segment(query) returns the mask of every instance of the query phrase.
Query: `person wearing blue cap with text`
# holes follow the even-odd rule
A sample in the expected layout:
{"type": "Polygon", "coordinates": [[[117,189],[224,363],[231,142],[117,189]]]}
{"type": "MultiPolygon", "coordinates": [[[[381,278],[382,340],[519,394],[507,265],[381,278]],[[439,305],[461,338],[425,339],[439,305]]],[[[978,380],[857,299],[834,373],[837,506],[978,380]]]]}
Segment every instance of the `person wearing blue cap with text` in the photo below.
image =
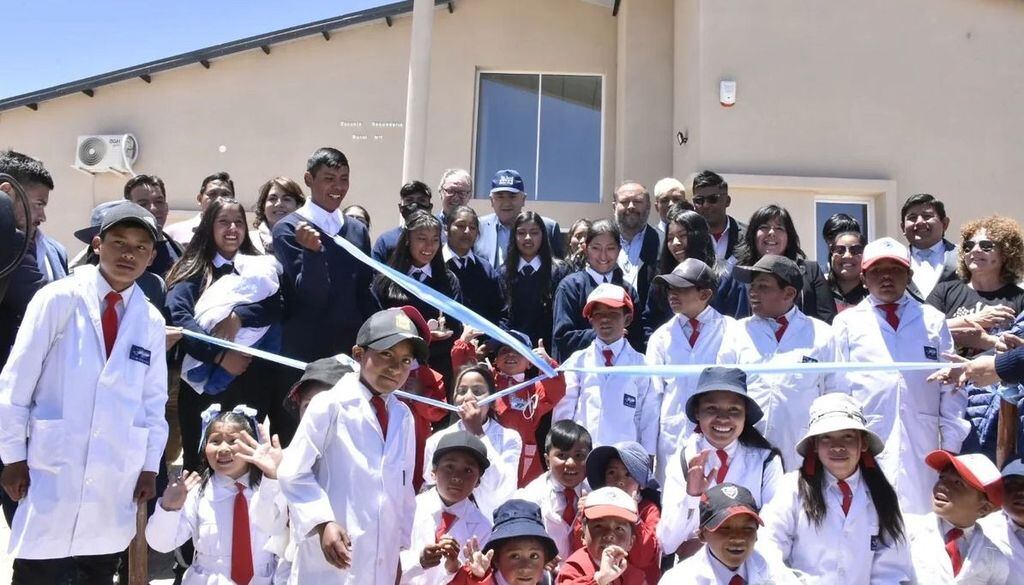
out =
{"type": "MultiPolygon", "coordinates": [[[[514,241],[511,232],[511,228],[517,217],[524,208],[527,196],[523,179],[518,171],[511,169],[497,171],[491,182],[490,199],[494,212],[480,218],[480,235],[473,249],[476,255],[487,260],[496,268],[504,264],[510,242],[514,241]]],[[[557,222],[544,216],[545,230],[553,255],[558,258],[564,257],[564,248],[560,227],[557,222]]]]}

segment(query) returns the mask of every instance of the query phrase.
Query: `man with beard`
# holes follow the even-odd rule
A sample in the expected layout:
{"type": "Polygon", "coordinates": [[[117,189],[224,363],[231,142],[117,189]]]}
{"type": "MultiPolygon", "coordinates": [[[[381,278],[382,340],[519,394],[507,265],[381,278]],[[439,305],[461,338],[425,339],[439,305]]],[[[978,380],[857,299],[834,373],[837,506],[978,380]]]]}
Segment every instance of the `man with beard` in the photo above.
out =
{"type": "MultiPolygon", "coordinates": [[[[414,180],[403,185],[400,190],[400,201],[398,206],[403,222],[416,210],[432,211],[433,207],[431,190],[426,184],[418,180],[414,180]]],[[[401,234],[403,225],[399,225],[381,234],[374,244],[371,257],[385,264],[394,250],[401,234]]]]}
{"type": "Polygon", "coordinates": [[[623,271],[624,279],[636,289],[641,305],[645,307],[649,289],[652,270],[644,269],[656,267],[660,240],[657,230],[647,224],[651,208],[651,199],[649,191],[637,181],[625,181],[613,193],[613,207],[616,223],[620,232],[620,249],[618,264],[623,271]]]}
{"type": "Polygon", "coordinates": [[[923,302],[938,283],[957,279],[958,252],[956,245],[943,238],[950,222],[945,212],[944,204],[929,194],[916,194],[909,196],[901,208],[901,219],[903,232],[910,247],[912,278],[907,290],[915,298],[923,302]]]}

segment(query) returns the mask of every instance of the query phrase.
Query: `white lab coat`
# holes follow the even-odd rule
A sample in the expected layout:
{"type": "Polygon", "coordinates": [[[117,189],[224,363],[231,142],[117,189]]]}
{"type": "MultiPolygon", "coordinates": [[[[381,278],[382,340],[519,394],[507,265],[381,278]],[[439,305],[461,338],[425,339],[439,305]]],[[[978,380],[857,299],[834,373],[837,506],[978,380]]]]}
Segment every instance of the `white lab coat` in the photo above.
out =
{"type": "Polygon", "coordinates": [[[70,276],[43,287],[32,299],[0,380],[0,458],[7,462],[28,461],[31,485],[14,518],[10,541],[10,556],[25,559],[46,559],[114,553],[125,549],[135,533],[136,504],[132,497],[141,471],[158,471],[169,429],[164,416],[167,388],[164,319],[134,284],[123,292],[124,310],[111,356],[106,358],[102,330],[99,291],[109,288],[96,267],[82,266],[70,276]]]}
{"type": "MultiPolygon", "coordinates": [[[[571,546],[571,526],[565,522],[562,517],[566,504],[564,491],[565,487],[557,482],[548,471],[514,493],[512,497],[532,502],[540,507],[544,526],[547,533],[554,541],[558,550],[558,556],[563,560],[568,558],[575,551],[571,546]]],[[[589,483],[585,480],[574,489],[577,496],[577,502],[590,491],[589,483]]]]}
{"type": "Polygon", "coordinates": [[[1024,583],[1024,527],[1017,525],[1003,510],[988,515],[977,522],[982,526],[985,534],[999,549],[1007,559],[1010,567],[1009,574],[1024,583]]]}
{"type": "MultiPolygon", "coordinates": [[[[932,489],[939,475],[924,463],[925,456],[932,450],[941,449],[958,452],[970,429],[970,423],[963,418],[967,400],[966,392],[926,381],[930,371],[871,371],[837,374],[836,383],[842,391],[850,393],[862,404],[867,426],[883,440],[886,449],[876,458],[898,494],[901,507],[905,514],[922,514],[930,511],[932,489]]],[[[841,361],[879,363],[937,361],[943,353],[953,351],[953,343],[943,314],[904,295],[898,332],[893,330],[871,297],[841,313],[834,322],[839,357],[841,361]]]]}
{"type": "Polygon", "coordinates": [[[825,516],[820,526],[811,523],[804,512],[798,489],[800,471],[787,473],[780,483],[776,497],[763,508],[761,515],[765,525],[757,545],[767,558],[784,564],[796,572],[806,584],[893,585],[912,582],[914,571],[906,541],[882,542],[877,512],[862,475],[859,470],[847,480],[853,494],[849,513],[844,515],[842,509],[842,494],[834,477],[826,471],[824,482],[825,516]]]}
{"type": "MultiPolygon", "coordinates": [[[[446,534],[458,542],[461,548],[472,537],[476,538],[480,547],[485,546],[491,532],[491,523],[469,498],[446,508],[436,489],[431,489],[416,496],[416,509],[412,532],[410,548],[401,553],[402,572],[401,585],[443,585],[449,582],[454,575],[446,571],[443,557],[440,565],[425,570],[420,564],[420,555],[425,547],[436,543],[436,533],[441,524],[442,511],[446,511],[455,514],[457,519],[446,534]]],[[[460,564],[466,560],[460,551],[460,564]]]]}
{"type": "Polygon", "coordinates": [[[414,421],[408,407],[391,394],[384,399],[390,417],[386,441],[370,402],[371,392],[360,383],[358,373],[344,375],[334,388],[313,398],[279,467],[278,475],[281,488],[291,506],[291,521],[304,539],[299,543],[289,583],[342,583],[348,585],[393,585],[398,574],[400,549],[408,548],[415,503],[412,479],[415,462],[414,421]],[[346,530],[352,542],[352,566],[346,570],[338,569],[326,562],[315,527],[329,521],[335,521],[346,530]]]}
{"type": "MultiPolygon", "coordinates": [[[[700,322],[699,335],[692,349],[682,324],[688,321],[686,316],[675,315],[652,334],[648,342],[646,354],[646,363],[652,365],[709,365],[735,363],[735,355],[725,340],[731,336],[736,324],[735,319],[723,315],[709,306],[696,317],[700,322]]],[[[685,439],[693,432],[695,426],[685,415],[685,404],[696,388],[699,374],[689,376],[667,377],[651,376],[653,394],[660,405],[660,429],[657,445],[655,476],[663,485],[666,477],[666,465],[685,439]]]]}
{"type": "MultiPolygon", "coordinates": [[[[517,486],[520,461],[522,450],[522,439],[517,431],[503,427],[497,421],[489,418],[483,425],[484,435],[479,438],[486,448],[490,465],[481,476],[479,486],[474,489],[473,495],[481,512],[486,518],[491,518],[494,510],[510,498],[517,486]]],[[[435,484],[432,461],[433,454],[442,437],[454,432],[466,430],[461,420],[428,437],[424,449],[423,472],[424,486],[429,487],[435,484]]]]}
{"type": "MultiPolygon", "coordinates": [[[[706,546],[665,573],[659,582],[660,585],[728,585],[728,580],[723,580],[716,575],[713,563],[718,563],[724,576],[727,570],[711,554],[706,546]]],[[[744,578],[746,585],[796,585],[800,583],[794,575],[784,567],[770,564],[768,560],[761,556],[755,548],[736,573],[744,578]]]]}
{"type": "MultiPolygon", "coordinates": [[[[652,455],[656,452],[659,414],[657,399],[653,392],[649,376],[620,376],[591,374],[565,371],[566,393],[553,410],[552,423],[562,420],[573,420],[589,430],[595,447],[626,441],[637,441],[652,455]]],[[[564,367],[604,367],[605,360],[601,350],[608,346],[614,351],[613,366],[644,365],[644,355],[633,349],[623,337],[610,347],[597,340],[584,349],[575,352],[565,361],[564,367]]]]}
{"type": "Polygon", "coordinates": [[[1020,573],[1009,577],[1009,562],[1000,550],[986,534],[979,523],[966,530],[959,544],[963,562],[960,573],[954,578],[951,560],[945,548],[944,534],[951,526],[942,523],[934,513],[905,516],[905,523],[918,585],[935,585],[955,583],[959,585],[1015,585],[1022,581],[1020,573]]]}
{"type": "MultiPolygon", "coordinates": [[[[784,468],[787,472],[798,468],[802,460],[796,451],[796,445],[806,432],[809,424],[809,408],[814,399],[825,393],[835,391],[835,374],[805,373],[748,375],[748,393],[764,411],[764,418],[755,425],[769,441],[782,452],[784,468]]],[[[810,362],[833,362],[836,358],[836,348],[831,326],[821,321],[807,316],[794,306],[787,314],[788,326],[780,342],[776,341],[774,330],[768,320],[753,316],[740,320],[734,343],[738,364],[786,364],[793,365],[810,362]]]]}
{"type": "MultiPolygon", "coordinates": [[[[248,473],[236,480],[222,474],[213,474],[202,492],[197,487],[190,491],[182,508],[174,511],[166,511],[159,500],[146,528],[146,539],[152,549],[167,554],[191,539],[196,549],[190,566],[184,575],[182,585],[234,585],[231,579],[234,506],[236,491],[235,482],[249,485],[248,473]]],[[[270,536],[252,521],[252,501],[255,491],[248,487],[243,492],[249,505],[250,515],[250,534],[254,575],[249,585],[269,585],[275,572],[277,557],[264,549],[270,536]]],[[[271,497],[278,492],[277,481],[264,478],[256,489],[271,497]]]]}
{"type": "MultiPolygon", "coordinates": [[[[712,451],[705,465],[705,476],[720,467],[720,460],[714,452],[715,448],[700,434],[692,434],[668,461],[666,478],[662,491],[663,499],[661,517],[657,529],[657,535],[665,555],[673,555],[682,543],[695,537],[699,523],[699,509],[700,497],[690,496],[687,492],[686,470],[689,460],[705,450],[712,451]]],[[[738,440],[726,447],[728,468],[725,481],[748,488],[759,507],[773,499],[777,486],[783,475],[781,458],[769,450],[741,444],[738,440]]],[[[717,484],[716,477],[712,475],[711,486],[717,484]]]]}
{"type": "Polygon", "coordinates": [[[272,582],[276,585],[282,585],[288,582],[296,552],[297,543],[303,539],[289,519],[291,515],[290,507],[284,495],[280,490],[279,485],[275,485],[273,489],[257,489],[249,502],[250,519],[253,526],[268,536],[262,548],[266,552],[277,556],[277,564],[272,582]]]}

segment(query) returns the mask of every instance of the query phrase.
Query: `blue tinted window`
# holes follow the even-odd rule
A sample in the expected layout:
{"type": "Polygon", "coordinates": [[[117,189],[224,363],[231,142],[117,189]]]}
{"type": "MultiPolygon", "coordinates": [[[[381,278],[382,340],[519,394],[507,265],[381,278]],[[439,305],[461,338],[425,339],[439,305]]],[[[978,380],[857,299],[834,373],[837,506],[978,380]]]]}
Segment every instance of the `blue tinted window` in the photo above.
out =
{"type": "Polygon", "coordinates": [[[499,170],[512,168],[519,171],[523,178],[527,193],[534,193],[536,188],[536,158],[538,97],[540,78],[536,75],[481,74],[476,161],[474,175],[477,197],[488,197],[490,189],[490,178],[499,170]]]}
{"type": "Polygon", "coordinates": [[[815,237],[817,242],[816,257],[823,270],[827,273],[830,263],[830,257],[829,247],[830,243],[826,243],[822,235],[822,230],[826,221],[834,214],[843,213],[852,217],[859,222],[866,240],[870,241],[867,219],[868,213],[868,204],[860,202],[828,202],[820,201],[815,203],[815,218],[816,232],[815,237]]]}

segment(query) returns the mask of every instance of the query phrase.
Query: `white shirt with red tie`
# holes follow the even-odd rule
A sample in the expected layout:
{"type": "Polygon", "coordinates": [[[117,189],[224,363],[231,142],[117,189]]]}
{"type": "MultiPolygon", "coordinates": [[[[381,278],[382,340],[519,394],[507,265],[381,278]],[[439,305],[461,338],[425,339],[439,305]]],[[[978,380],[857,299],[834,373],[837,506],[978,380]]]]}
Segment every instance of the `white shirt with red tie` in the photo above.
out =
{"type": "MultiPolygon", "coordinates": [[[[575,551],[571,547],[571,523],[565,522],[566,487],[555,480],[549,470],[514,493],[513,498],[534,502],[541,508],[542,518],[546,532],[555,542],[559,556],[563,560],[568,558],[575,551]]],[[[581,497],[590,492],[588,481],[584,480],[573,489],[578,513],[578,504],[581,497]]]]}
{"type": "Polygon", "coordinates": [[[977,585],[1013,585],[1019,582],[1020,574],[1010,577],[1008,560],[979,524],[963,529],[963,535],[956,541],[962,564],[959,573],[954,577],[952,560],[946,548],[945,536],[953,526],[932,513],[920,515],[904,515],[905,525],[918,585],[945,584],[949,583],[977,585]]]}
{"type": "MultiPolygon", "coordinates": [[[[471,537],[475,537],[481,548],[486,544],[491,532],[491,522],[469,498],[446,506],[435,487],[416,496],[416,510],[414,518],[410,549],[401,552],[402,585],[443,585],[450,581],[453,574],[448,573],[444,566],[444,560],[437,566],[425,570],[420,564],[420,556],[425,547],[437,543],[439,531],[459,542],[460,550],[471,537]],[[442,530],[444,513],[452,515],[447,530],[442,530]]],[[[460,565],[466,560],[460,552],[460,565]]],[[[483,473],[489,473],[490,468],[483,473]]]]}

